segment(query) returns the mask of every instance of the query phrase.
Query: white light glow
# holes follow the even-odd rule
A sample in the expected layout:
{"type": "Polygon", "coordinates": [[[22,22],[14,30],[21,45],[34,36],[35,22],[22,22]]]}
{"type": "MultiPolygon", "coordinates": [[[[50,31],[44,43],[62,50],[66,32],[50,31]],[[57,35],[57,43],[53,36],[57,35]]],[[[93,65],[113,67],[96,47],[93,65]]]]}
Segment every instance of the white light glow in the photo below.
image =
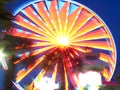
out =
{"type": "Polygon", "coordinates": [[[102,85],[101,74],[99,72],[93,71],[89,71],[84,73],[79,73],[79,77],[78,75],[80,87],[85,87],[89,86],[88,89],[89,90],[98,90],[99,86],[102,85]]]}
{"type": "Polygon", "coordinates": [[[5,55],[3,53],[3,49],[0,49],[0,57],[1,59],[4,58],[5,55]]]}
{"type": "Polygon", "coordinates": [[[0,61],[2,65],[4,70],[7,70],[8,69],[7,64],[5,58],[5,54],[3,53],[3,49],[0,49],[0,61]]]}
{"type": "Polygon", "coordinates": [[[51,90],[58,89],[59,88],[59,84],[56,84],[52,79],[47,77],[44,77],[39,80],[41,81],[37,81],[37,79],[34,83],[35,88],[38,90],[51,90]]]}
{"type": "Polygon", "coordinates": [[[58,42],[60,45],[65,46],[69,43],[69,39],[65,36],[58,38],[58,42]]]}
{"type": "Polygon", "coordinates": [[[99,87],[97,86],[92,86],[88,87],[88,90],[99,90],[99,87]]]}

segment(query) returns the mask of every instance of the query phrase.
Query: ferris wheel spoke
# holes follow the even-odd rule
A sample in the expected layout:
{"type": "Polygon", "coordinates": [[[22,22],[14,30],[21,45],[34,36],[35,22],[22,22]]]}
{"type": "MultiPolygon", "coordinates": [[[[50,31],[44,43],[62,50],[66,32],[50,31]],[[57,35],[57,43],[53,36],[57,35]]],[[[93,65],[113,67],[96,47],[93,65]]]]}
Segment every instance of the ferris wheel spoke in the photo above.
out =
{"type": "Polygon", "coordinates": [[[24,69],[19,71],[16,76],[16,82],[19,82],[29,74],[36,66],[40,64],[40,62],[41,62],[45,59],[42,57],[40,58],[39,58],[35,64],[30,68],[26,70],[24,70],[24,69]]]}
{"type": "Polygon", "coordinates": [[[103,53],[100,53],[100,55],[99,59],[100,59],[106,62],[107,63],[114,63],[115,64],[111,56],[107,54],[103,53]]]}
{"type": "Polygon", "coordinates": [[[53,41],[55,39],[51,38],[48,39],[48,37],[44,37],[40,35],[35,34],[31,32],[30,33],[26,33],[26,31],[21,30],[20,32],[19,29],[15,29],[14,27],[13,31],[14,29],[14,32],[10,34],[17,37],[20,37],[34,40],[43,41],[47,41],[52,40],[53,41]]]}
{"type": "Polygon", "coordinates": [[[107,82],[108,80],[109,82],[109,78],[107,78],[111,76],[109,70],[105,68],[102,70],[103,77],[104,76],[107,82]]]}
{"type": "Polygon", "coordinates": [[[71,31],[74,26],[74,24],[79,15],[79,14],[82,9],[82,7],[77,8],[75,11],[74,11],[68,15],[67,30],[66,34],[67,32],[67,35],[69,35],[71,31]]]}
{"type": "MultiPolygon", "coordinates": [[[[26,70],[21,70],[17,73],[16,82],[19,82],[23,79],[34,69],[43,61],[45,60],[45,57],[41,57],[43,58],[38,58],[40,59],[36,60],[36,63],[31,67],[26,70]]],[[[48,68],[50,63],[53,61],[51,59],[50,61],[49,59],[48,66],[44,67],[41,71],[41,72],[38,76],[38,81],[44,76],[47,71],[48,68]]]]}
{"type": "Polygon", "coordinates": [[[37,81],[40,81],[41,79],[45,74],[47,70],[47,66],[46,68],[42,70],[42,72],[36,77],[38,77],[37,81]]]}
{"type": "Polygon", "coordinates": [[[35,79],[32,81],[28,88],[30,90],[31,90],[35,87],[34,84],[35,81],[39,82],[42,77],[44,76],[47,69],[42,69],[35,79]]]}
{"type": "MultiPolygon", "coordinates": [[[[44,77],[46,75],[48,68],[49,70],[49,65],[54,61],[51,59],[49,60],[47,60],[49,61],[45,63],[47,63],[45,67],[44,65],[43,68],[41,72],[37,77],[38,77],[37,81],[40,81],[42,77],[44,77]]],[[[56,69],[58,66],[58,64],[55,64],[55,66],[56,68],[54,69],[52,77],[52,81],[54,79],[55,81],[56,75],[55,77],[57,70],[58,69],[56,69]]],[[[50,73],[49,72],[49,74],[50,74],[50,73]]]]}
{"type": "Polygon", "coordinates": [[[54,37],[55,33],[53,33],[54,31],[54,27],[52,23],[52,20],[50,19],[50,15],[44,3],[42,2],[40,2],[38,3],[37,3],[36,7],[37,5],[37,10],[40,15],[46,23],[46,25],[47,25],[49,29],[51,34],[53,34],[54,37]]]}
{"type": "Polygon", "coordinates": [[[101,29],[94,30],[91,32],[89,32],[85,34],[72,39],[71,42],[83,41],[88,40],[92,40],[105,39],[109,38],[108,34],[103,30],[105,29],[99,28],[101,29]]]}
{"type": "Polygon", "coordinates": [[[35,44],[29,46],[29,47],[33,47],[44,46],[50,46],[55,45],[49,42],[35,42],[35,44]]]}
{"type": "Polygon", "coordinates": [[[74,28],[73,26],[71,33],[70,31],[70,36],[74,35],[83,25],[84,27],[84,24],[88,22],[93,16],[93,14],[92,14],[86,10],[84,9],[82,9],[79,15],[74,24],[74,28]]]}
{"type": "Polygon", "coordinates": [[[64,65],[64,73],[65,77],[64,75],[65,79],[65,86],[66,88],[67,86],[66,90],[70,89],[68,87],[69,86],[68,83],[68,77],[70,77],[69,78],[71,82],[74,87],[77,87],[79,83],[78,84],[78,80],[76,74],[74,73],[73,72],[70,68],[71,68],[69,63],[72,63],[70,62],[68,63],[68,59],[65,59],[64,62],[67,62],[67,64],[64,65]],[[66,73],[70,76],[66,77],[66,73]]]}
{"type": "Polygon", "coordinates": [[[15,24],[16,22],[16,24],[29,30],[39,34],[42,35],[46,36],[49,35],[45,33],[47,32],[42,31],[41,28],[40,28],[37,26],[33,24],[25,19],[23,19],[25,18],[20,15],[19,15],[16,17],[20,20],[18,21],[14,21],[15,24]]]}
{"type": "Polygon", "coordinates": [[[64,66],[64,71],[65,83],[65,90],[69,90],[68,86],[69,88],[69,86],[67,74],[66,68],[64,66]]]}
{"type": "Polygon", "coordinates": [[[56,78],[58,69],[58,62],[55,66],[54,71],[52,75],[52,79],[55,83],[57,76],[56,78]]]}
{"type": "Polygon", "coordinates": [[[110,64],[111,67],[109,68],[112,70],[110,70],[113,74],[114,70],[115,67],[114,66],[115,62],[111,56],[107,54],[103,53],[100,53],[100,55],[99,59],[105,62],[110,64]]]}
{"type": "Polygon", "coordinates": [[[75,42],[71,44],[77,46],[81,46],[88,47],[86,46],[93,48],[100,49],[113,51],[113,49],[108,42],[104,41],[85,41],[81,42],[75,42]],[[103,45],[103,43],[104,43],[104,44],[103,45]]]}
{"type": "MultiPolygon", "coordinates": [[[[34,50],[29,53],[31,54],[28,54],[22,53],[20,59],[17,60],[13,63],[15,64],[19,64],[20,62],[24,62],[25,59],[29,57],[35,57],[35,55],[38,56],[38,54],[42,55],[38,57],[44,57],[44,54],[43,53],[47,51],[42,51],[43,49],[41,51],[41,53],[37,52],[39,50],[34,50]]],[[[44,50],[46,48],[45,46],[44,50]]],[[[35,59],[34,61],[36,61],[35,59]]]]}
{"type": "MultiPolygon", "coordinates": [[[[53,34],[52,33],[51,31],[44,21],[42,21],[42,19],[40,15],[38,15],[38,13],[34,11],[34,9],[30,6],[26,8],[23,12],[28,18],[32,20],[35,24],[41,28],[41,31],[43,28],[46,32],[47,33],[53,34]],[[34,17],[34,18],[33,19],[33,17],[34,17]]],[[[51,36],[53,37],[52,34],[51,36]]]]}
{"type": "Polygon", "coordinates": [[[55,47],[56,46],[48,46],[50,47],[45,47],[38,50],[36,50],[32,52],[34,56],[35,55],[38,54],[51,49],[55,47]]]}
{"type": "MultiPolygon", "coordinates": [[[[79,46],[75,45],[71,45],[71,47],[73,47],[77,50],[81,52],[86,53],[86,50],[86,49],[82,47],[81,48],[79,44],[79,46]]],[[[87,51],[90,52],[91,50],[92,49],[88,49],[87,51]]]]}
{"type": "Polygon", "coordinates": [[[21,12],[23,13],[31,20],[37,25],[43,28],[43,29],[46,28],[45,23],[44,25],[45,21],[44,23],[41,18],[38,14],[38,13],[33,10],[33,7],[30,6],[26,8],[21,12]],[[34,17],[34,18],[33,19],[33,17],[34,17]]]}
{"type": "MultiPolygon", "coordinates": [[[[58,21],[59,14],[57,6],[57,0],[53,0],[53,2],[52,0],[49,7],[49,11],[52,22],[55,28],[55,30],[54,30],[56,34],[58,34],[60,29],[59,19],[58,21]]],[[[48,2],[47,0],[46,3],[48,2]]]]}
{"type": "Polygon", "coordinates": [[[61,33],[62,31],[64,36],[66,32],[65,33],[67,26],[66,28],[68,19],[68,13],[70,2],[66,2],[62,7],[59,12],[60,23],[61,27],[60,29],[62,30],[61,33]]]}
{"type": "Polygon", "coordinates": [[[85,24],[73,35],[72,36],[73,38],[76,37],[80,36],[94,30],[101,27],[103,25],[94,17],[85,24]]]}

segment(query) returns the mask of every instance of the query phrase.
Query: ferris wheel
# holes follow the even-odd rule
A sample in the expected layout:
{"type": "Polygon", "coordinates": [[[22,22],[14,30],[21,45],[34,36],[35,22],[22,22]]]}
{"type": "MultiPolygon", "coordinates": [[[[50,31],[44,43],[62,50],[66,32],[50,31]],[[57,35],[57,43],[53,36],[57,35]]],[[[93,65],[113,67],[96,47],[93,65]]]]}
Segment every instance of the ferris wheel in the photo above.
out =
{"type": "Polygon", "coordinates": [[[30,67],[26,69],[26,67],[20,63],[24,61],[24,58],[21,59],[15,62],[16,66],[21,67],[17,69],[15,83],[20,83],[21,87],[22,85],[23,87],[25,82],[28,82],[29,88],[34,88],[34,83],[37,79],[39,81],[42,77],[46,77],[52,78],[53,81],[57,83],[64,83],[64,88],[68,88],[65,90],[69,90],[69,86],[77,87],[78,81],[76,80],[77,76],[75,67],[79,66],[82,59],[82,61],[84,61],[83,56],[87,53],[97,53],[99,54],[98,61],[102,61],[108,64],[110,66],[107,68],[103,68],[102,73],[106,81],[110,81],[111,78],[114,72],[115,67],[116,63],[116,51],[114,41],[110,32],[110,31],[107,26],[98,15],[91,10],[85,6],[76,2],[67,0],[38,0],[32,1],[32,0],[28,2],[19,7],[14,13],[14,17],[17,18],[13,22],[15,25],[13,32],[11,34],[18,37],[30,39],[33,43],[34,44],[27,46],[29,47],[31,51],[23,54],[20,54],[20,57],[26,56],[30,53],[32,53],[31,57],[28,58],[36,57],[34,59],[35,63],[30,67]]]}

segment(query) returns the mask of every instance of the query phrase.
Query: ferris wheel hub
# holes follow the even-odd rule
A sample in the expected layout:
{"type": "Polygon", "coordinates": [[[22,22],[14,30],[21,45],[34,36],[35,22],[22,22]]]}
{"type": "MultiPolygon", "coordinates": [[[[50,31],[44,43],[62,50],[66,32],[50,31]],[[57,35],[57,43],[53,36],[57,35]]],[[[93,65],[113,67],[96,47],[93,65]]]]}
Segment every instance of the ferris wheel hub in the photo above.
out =
{"type": "Polygon", "coordinates": [[[59,38],[58,37],[57,41],[60,46],[67,46],[69,44],[69,40],[68,37],[64,36],[63,36],[59,38]]]}

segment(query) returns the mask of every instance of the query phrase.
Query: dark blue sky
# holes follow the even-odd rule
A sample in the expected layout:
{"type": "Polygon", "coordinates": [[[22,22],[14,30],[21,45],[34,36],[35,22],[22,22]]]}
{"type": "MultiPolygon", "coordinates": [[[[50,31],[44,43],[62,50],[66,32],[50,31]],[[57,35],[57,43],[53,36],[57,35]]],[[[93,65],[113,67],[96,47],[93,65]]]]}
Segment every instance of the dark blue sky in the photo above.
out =
{"type": "MultiPolygon", "coordinates": [[[[120,68],[120,65],[119,67],[118,63],[120,63],[120,45],[119,47],[120,43],[120,39],[119,41],[120,37],[120,34],[119,30],[120,26],[120,1],[118,0],[73,0],[76,1],[88,7],[100,16],[107,25],[109,28],[112,34],[115,41],[117,52],[117,61],[118,61],[117,63],[117,68],[115,73],[117,73],[119,68],[120,68]]],[[[8,10],[12,11],[13,10],[18,6],[24,2],[28,0],[16,0],[8,5],[7,6],[8,10]]]]}

